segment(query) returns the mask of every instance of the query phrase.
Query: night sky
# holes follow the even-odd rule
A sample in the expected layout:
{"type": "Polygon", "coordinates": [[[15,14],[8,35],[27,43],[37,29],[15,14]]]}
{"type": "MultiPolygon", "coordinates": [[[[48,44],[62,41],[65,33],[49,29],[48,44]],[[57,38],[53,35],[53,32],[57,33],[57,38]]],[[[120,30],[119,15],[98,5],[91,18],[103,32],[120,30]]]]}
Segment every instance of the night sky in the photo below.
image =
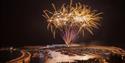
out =
{"type": "MultiPolygon", "coordinates": [[[[57,9],[64,3],[68,4],[69,0],[1,0],[1,16],[2,20],[0,20],[1,22],[1,27],[0,38],[1,36],[0,42],[0,46],[15,46],[34,45],[42,45],[58,43],[64,43],[62,39],[61,38],[59,33],[56,34],[56,38],[54,39],[51,32],[48,30],[47,29],[47,23],[45,18],[43,16],[42,18],[43,10],[47,9],[53,11],[51,4],[53,2],[57,7],[57,9]]],[[[89,42],[96,41],[99,43],[103,43],[108,45],[117,46],[125,48],[125,21],[124,13],[125,13],[124,7],[123,3],[124,4],[123,0],[73,0],[73,3],[80,2],[88,5],[92,7],[91,8],[100,11],[98,12],[103,12],[101,23],[100,29],[98,29],[94,30],[95,35],[91,35],[86,32],[86,34],[84,38],[82,37],[78,38],[77,42],[89,42]]]]}

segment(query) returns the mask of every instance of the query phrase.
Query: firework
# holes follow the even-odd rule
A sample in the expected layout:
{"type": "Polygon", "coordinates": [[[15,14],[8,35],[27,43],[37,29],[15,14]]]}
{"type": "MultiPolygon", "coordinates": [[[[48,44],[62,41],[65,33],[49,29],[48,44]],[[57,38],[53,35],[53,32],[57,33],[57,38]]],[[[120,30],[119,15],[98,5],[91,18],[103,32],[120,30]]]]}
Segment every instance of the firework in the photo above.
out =
{"type": "Polygon", "coordinates": [[[92,29],[94,28],[98,28],[99,22],[101,18],[100,15],[101,14],[103,13],[97,13],[97,11],[96,10],[92,10],[89,6],[78,3],[77,3],[74,5],[72,5],[72,0],[69,1],[71,1],[69,5],[65,5],[63,4],[60,9],[56,9],[55,5],[53,3],[52,5],[54,9],[54,12],[48,11],[49,10],[44,10],[44,15],[43,15],[47,20],[48,24],[47,28],[50,29],[53,34],[54,38],[55,36],[56,30],[59,30],[63,35],[62,37],[66,44],[69,46],[69,44],[73,42],[73,41],[80,33],[80,31],[83,35],[84,37],[84,31],[86,30],[92,34],[93,34],[92,29]]]}

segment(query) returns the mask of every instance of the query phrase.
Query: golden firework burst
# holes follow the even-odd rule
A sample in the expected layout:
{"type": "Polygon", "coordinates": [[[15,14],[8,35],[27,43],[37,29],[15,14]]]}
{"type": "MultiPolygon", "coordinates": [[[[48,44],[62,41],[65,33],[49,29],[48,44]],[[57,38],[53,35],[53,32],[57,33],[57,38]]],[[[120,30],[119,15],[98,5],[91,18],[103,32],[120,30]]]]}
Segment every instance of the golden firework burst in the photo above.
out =
{"type": "Polygon", "coordinates": [[[72,0],[69,1],[71,1],[69,5],[65,5],[63,4],[60,9],[56,9],[55,5],[53,3],[52,5],[55,11],[53,12],[46,10],[44,10],[44,15],[43,15],[47,20],[48,24],[47,28],[50,29],[54,36],[55,38],[55,32],[56,30],[60,30],[60,31],[64,32],[63,40],[64,40],[67,45],[75,38],[75,36],[79,34],[79,32],[82,32],[84,37],[84,30],[86,30],[92,34],[93,34],[92,29],[94,28],[98,28],[99,22],[101,18],[100,15],[103,13],[97,13],[97,11],[96,10],[92,10],[88,5],[84,5],[79,3],[77,3],[74,5],[72,5],[72,0]]]}

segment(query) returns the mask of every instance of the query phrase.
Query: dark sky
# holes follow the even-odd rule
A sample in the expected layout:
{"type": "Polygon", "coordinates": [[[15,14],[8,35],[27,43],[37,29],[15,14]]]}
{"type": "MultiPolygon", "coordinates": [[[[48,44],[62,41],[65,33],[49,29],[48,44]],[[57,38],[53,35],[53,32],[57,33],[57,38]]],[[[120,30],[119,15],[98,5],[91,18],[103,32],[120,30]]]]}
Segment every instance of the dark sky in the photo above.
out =
{"type": "MultiPolygon", "coordinates": [[[[1,37],[0,41],[0,45],[3,46],[16,46],[33,45],[42,45],[56,43],[64,43],[59,34],[57,35],[55,40],[49,30],[47,30],[46,25],[47,27],[46,19],[42,17],[43,12],[42,11],[46,9],[51,10],[53,10],[51,5],[52,1],[59,9],[63,2],[67,4],[69,0],[1,0],[1,14],[2,20],[0,20],[1,22],[1,30],[0,37],[1,37]]],[[[124,14],[125,12],[124,7],[123,3],[124,4],[123,0],[74,0],[73,3],[79,2],[84,3],[92,7],[92,9],[95,9],[99,11],[99,12],[103,12],[103,16],[102,14],[103,19],[101,23],[101,28],[93,32],[96,34],[94,36],[90,36],[92,35],[86,33],[87,35],[83,38],[80,37],[77,41],[82,42],[97,41],[101,43],[106,43],[104,44],[116,46],[125,47],[125,24],[124,23],[125,19],[124,14]]]]}

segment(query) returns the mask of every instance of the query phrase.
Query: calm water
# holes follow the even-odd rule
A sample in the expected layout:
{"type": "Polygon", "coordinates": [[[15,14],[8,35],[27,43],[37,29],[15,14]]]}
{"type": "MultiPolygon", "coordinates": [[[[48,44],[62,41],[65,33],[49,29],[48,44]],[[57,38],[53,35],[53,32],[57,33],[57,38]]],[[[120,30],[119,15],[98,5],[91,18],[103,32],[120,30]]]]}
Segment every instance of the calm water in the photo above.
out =
{"type": "Polygon", "coordinates": [[[14,52],[10,51],[0,51],[0,63],[4,63],[8,61],[16,58],[22,55],[21,54],[19,51],[12,51],[14,52]]]}

